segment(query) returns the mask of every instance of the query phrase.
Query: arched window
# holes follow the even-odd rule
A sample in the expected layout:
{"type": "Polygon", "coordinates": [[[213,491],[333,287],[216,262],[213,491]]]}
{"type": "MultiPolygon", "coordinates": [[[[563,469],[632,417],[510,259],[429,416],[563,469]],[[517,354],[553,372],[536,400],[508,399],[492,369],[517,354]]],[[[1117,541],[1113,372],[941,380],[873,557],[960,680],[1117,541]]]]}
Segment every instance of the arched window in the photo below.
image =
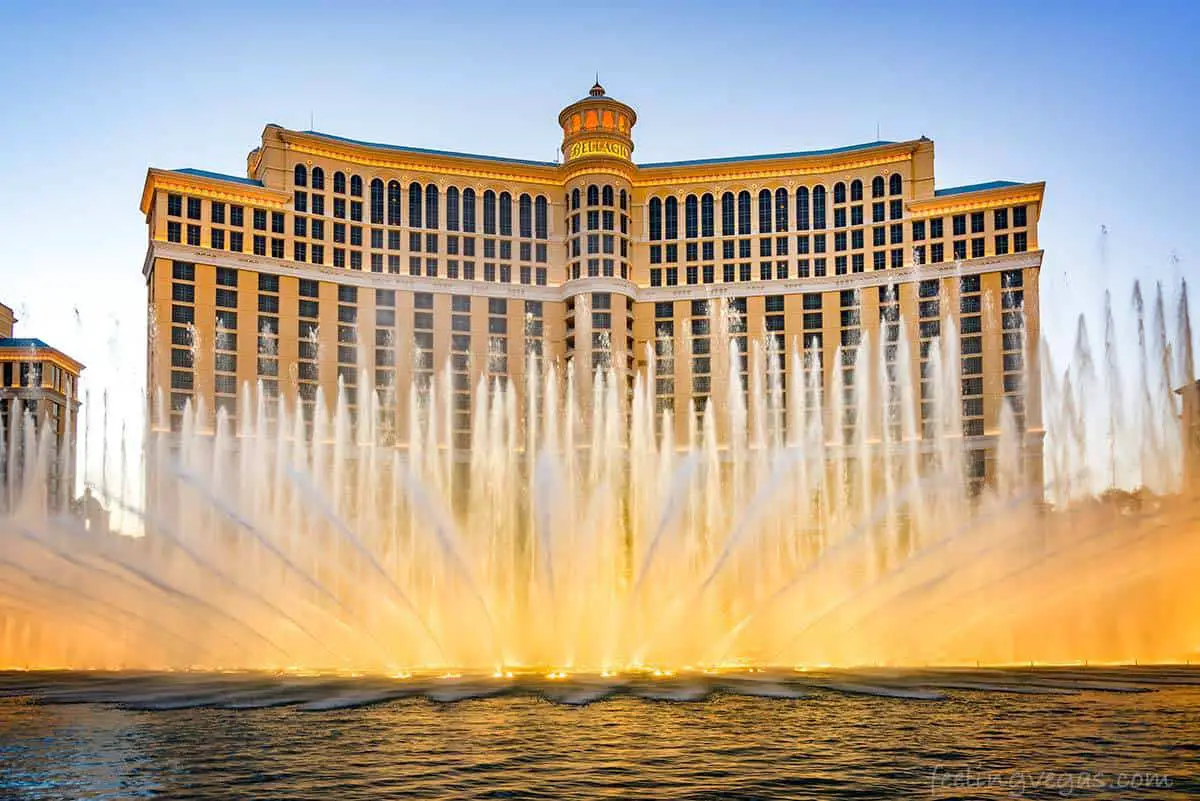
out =
{"type": "Polygon", "coordinates": [[[889,180],[889,195],[898,195],[902,193],[902,179],[900,173],[893,173],[889,180]]]}
{"type": "Polygon", "coordinates": [[[476,231],[475,218],[475,191],[471,188],[465,188],[462,194],[462,228],[464,232],[473,233],[476,231]]]}
{"type": "Polygon", "coordinates": [[[619,194],[619,205],[621,210],[627,210],[628,206],[628,198],[626,190],[622,189],[619,194]]]}
{"type": "Polygon", "coordinates": [[[396,226],[401,225],[402,188],[398,181],[389,181],[387,192],[387,221],[388,225],[396,226]]]}
{"type": "Polygon", "coordinates": [[[294,185],[300,187],[306,186],[307,182],[307,172],[305,166],[302,164],[297,164],[294,169],[294,185]]]}
{"type": "Polygon", "coordinates": [[[837,182],[833,189],[833,202],[836,204],[842,204],[846,202],[846,186],[844,182],[837,182]]]}
{"type": "Polygon", "coordinates": [[[861,180],[855,179],[850,186],[850,198],[851,202],[863,201],[863,184],[861,180]]]}
{"type": "Polygon", "coordinates": [[[512,236],[512,208],[511,195],[507,192],[502,192],[499,197],[499,234],[502,236],[512,236]]]}
{"type": "Polygon", "coordinates": [[[813,228],[816,230],[823,230],[826,226],[826,189],[821,185],[816,185],[812,191],[813,219],[813,228]]]}
{"type": "Polygon", "coordinates": [[[610,207],[614,205],[614,193],[612,185],[605,185],[602,190],[602,205],[610,207]]]}
{"type": "Polygon", "coordinates": [[[775,227],[777,232],[786,232],[788,229],[789,213],[788,209],[789,201],[789,194],[787,190],[781,187],[776,190],[775,195],[775,227]]]}
{"type": "Polygon", "coordinates": [[[372,180],[370,187],[371,191],[370,198],[370,220],[372,224],[384,224],[384,184],[381,179],[377,178],[372,180]]]}
{"type": "Polygon", "coordinates": [[[580,207],[580,200],[581,194],[579,189],[575,188],[571,194],[571,210],[578,210],[580,207]]]}
{"type": "Polygon", "coordinates": [[[311,189],[324,191],[325,187],[325,180],[323,168],[316,166],[312,169],[311,176],[311,189]]]}
{"type": "Polygon", "coordinates": [[[678,205],[677,198],[673,197],[668,197],[665,202],[665,239],[670,240],[678,239],[678,205]]]}
{"type": "Polygon", "coordinates": [[[799,187],[796,193],[796,226],[798,231],[807,231],[810,227],[810,212],[809,191],[807,187],[799,187]]]}
{"type": "Polygon", "coordinates": [[[694,195],[688,195],[685,201],[685,236],[688,238],[696,238],[698,235],[698,198],[694,195]]]}
{"type": "Polygon", "coordinates": [[[493,190],[486,190],[483,196],[483,233],[494,235],[496,232],[496,196],[493,190]]]}
{"type": "Polygon", "coordinates": [[[460,197],[459,190],[454,186],[447,187],[446,198],[446,226],[448,230],[454,231],[458,231],[460,227],[459,204],[460,197]]]}
{"type": "Polygon", "coordinates": [[[357,175],[352,175],[350,181],[350,195],[353,197],[362,197],[363,193],[363,182],[361,177],[357,175]]]}
{"type": "Polygon", "coordinates": [[[340,171],[334,173],[333,180],[333,192],[339,194],[346,194],[346,177],[344,173],[340,171]]]}
{"type": "Polygon", "coordinates": [[[658,198],[651,198],[649,202],[649,239],[653,241],[661,240],[662,236],[662,201],[658,198]]]}
{"type": "Polygon", "coordinates": [[[714,236],[714,199],[712,194],[706,194],[702,196],[700,204],[701,210],[701,237],[710,237],[714,236]]]}
{"type": "Polygon", "coordinates": [[[534,204],[535,212],[535,237],[538,239],[548,239],[548,201],[546,197],[539,195],[536,199],[534,204]]]}
{"type": "Polygon", "coordinates": [[[425,211],[426,219],[426,228],[435,229],[439,228],[439,190],[437,186],[431,183],[427,185],[425,190],[426,196],[426,207],[425,211]]]}
{"type": "Polygon", "coordinates": [[[599,205],[599,188],[595,185],[589,185],[587,188],[587,206],[595,206],[599,205]]]}
{"type": "Polygon", "coordinates": [[[722,213],[723,217],[722,236],[731,236],[735,234],[735,206],[734,195],[730,192],[725,192],[722,197],[722,213]]]}
{"type": "Polygon", "coordinates": [[[876,176],[872,182],[872,197],[876,198],[885,197],[885,184],[884,179],[880,176],[876,176]]]}
{"type": "Polygon", "coordinates": [[[522,194],[519,198],[519,236],[525,238],[532,238],[532,198],[527,194],[522,194]]]}
{"type": "Polygon", "coordinates": [[[770,233],[772,230],[772,193],[766,189],[762,189],[758,195],[759,227],[759,233],[770,233]]]}
{"type": "Polygon", "coordinates": [[[751,232],[751,197],[749,191],[743,190],[738,195],[738,235],[749,235],[751,232]]]}
{"type": "Polygon", "coordinates": [[[409,200],[409,212],[408,217],[410,226],[416,228],[421,227],[423,217],[422,212],[422,186],[418,183],[413,181],[408,188],[409,200]]]}

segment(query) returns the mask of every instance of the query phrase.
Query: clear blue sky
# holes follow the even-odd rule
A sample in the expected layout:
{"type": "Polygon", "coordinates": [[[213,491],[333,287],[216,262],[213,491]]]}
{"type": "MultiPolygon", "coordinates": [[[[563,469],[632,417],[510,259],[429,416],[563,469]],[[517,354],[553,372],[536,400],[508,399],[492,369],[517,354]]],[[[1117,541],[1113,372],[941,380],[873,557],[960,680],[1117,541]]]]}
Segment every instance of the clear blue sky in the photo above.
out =
{"type": "Polygon", "coordinates": [[[597,71],[610,93],[638,109],[635,160],[648,161],[817,148],[874,140],[932,137],[940,187],[996,179],[1047,181],[1046,204],[1041,223],[1045,331],[1055,346],[1068,344],[1077,311],[1096,312],[1102,287],[1112,284],[1124,302],[1132,276],[1169,280],[1200,275],[1200,228],[1196,190],[1200,174],[1200,4],[1088,2],[924,3],[664,3],[646,8],[598,3],[486,4],[283,2],[230,3],[214,0],[205,4],[5,2],[0,11],[0,299],[17,309],[22,333],[41,337],[84,360],[92,393],[111,388],[114,416],[139,425],[145,359],[143,262],[146,232],[138,207],[146,167],[199,167],[243,175],[245,159],[267,121],[376,141],[549,160],[556,154],[556,112],[588,89],[597,71]]]}

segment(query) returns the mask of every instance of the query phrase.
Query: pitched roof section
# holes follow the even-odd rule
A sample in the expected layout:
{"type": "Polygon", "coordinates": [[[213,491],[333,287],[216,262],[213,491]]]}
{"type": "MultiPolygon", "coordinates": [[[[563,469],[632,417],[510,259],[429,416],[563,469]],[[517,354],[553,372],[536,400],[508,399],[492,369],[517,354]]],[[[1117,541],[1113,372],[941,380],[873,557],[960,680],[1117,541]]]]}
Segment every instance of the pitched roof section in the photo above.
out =
{"type": "Polygon", "coordinates": [[[987,182],[940,189],[935,190],[934,196],[939,197],[946,196],[1018,186],[1023,184],[1019,182],[1000,180],[987,182]]]}
{"type": "Polygon", "coordinates": [[[0,338],[0,348],[51,348],[48,344],[37,338],[0,338]]]}
{"type": "Polygon", "coordinates": [[[667,162],[642,163],[637,165],[640,169],[669,168],[755,161],[759,161],[807,157],[834,155],[896,144],[894,141],[879,140],[871,142],[818,150],[776,153],[755,155],[728,157],[723,157],[667,162]]]}
{"type": "Polygon", "coordinates": [[[558,167],[557,163],[551,162],[521,159],[434,149],[378,143],[354,139],[311,130],[307,130],[299,132],[307,135],[316,136],[343,143],[354,145],[422,155],[428,155],[472,159],[528,166],[547,167],[558,167]]]}
{"type": "Polygon", "coordinates": [[[193,168],[180,168],[178,169],[169,170],[170,172],[222,181],[232,182],[244,185],[262,187],[262,181],[199,169],[193,168]]]}

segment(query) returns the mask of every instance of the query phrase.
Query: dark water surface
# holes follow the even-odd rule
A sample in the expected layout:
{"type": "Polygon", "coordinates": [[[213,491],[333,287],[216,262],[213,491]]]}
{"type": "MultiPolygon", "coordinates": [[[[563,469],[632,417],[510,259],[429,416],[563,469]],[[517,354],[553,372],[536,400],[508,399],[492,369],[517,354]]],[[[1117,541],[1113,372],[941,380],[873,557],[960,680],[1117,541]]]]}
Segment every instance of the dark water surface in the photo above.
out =
{"type": "Polygon", "coordinates": [[[163,798],[668,799],[1078,798],[1167,799],[1200,797],[1200,669],[1178,668],[792,672],[629,678],[506,679],[443,677],[388,679],[199,674],[0,673],[0,799],[163,798]]]}

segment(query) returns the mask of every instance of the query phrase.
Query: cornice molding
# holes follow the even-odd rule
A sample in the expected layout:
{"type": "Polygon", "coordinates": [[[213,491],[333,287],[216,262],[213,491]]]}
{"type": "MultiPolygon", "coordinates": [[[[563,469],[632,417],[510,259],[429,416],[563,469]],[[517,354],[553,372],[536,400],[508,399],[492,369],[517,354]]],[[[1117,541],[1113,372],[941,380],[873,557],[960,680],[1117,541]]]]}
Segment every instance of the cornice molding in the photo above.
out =
{"type": "Polygon", "coordinates": [[[1027,203],[1043,203],[1045,182],[1038,182],[1008,187],[1002,187],[909,201],[907,207],[916,217],[990,208],[999,205],[1027,203]]]}
{"type": "Polygon", "coordinates": [[[280,128],[277,133],[287,149],[306,155],[332,159],[365,166],[442,175],[560,187],[582,174],[621,174],[636,188],[759,180],[777,180],[907,162],[925,144],[921,139],[838,153],[786,156],[777,159],[717,161],[713,163],[643,168],[632,162],[620,164],[623,169],[598,169],[594,166],[576,169],[577,160],[554,166],[524,165],[492,161],[467,155],[427,154],[338,140],[280,128]]]}
{"type": "Polygon", "coordinates": [[[156,191],[172,191],[219,200],[235,202],[239,201],[274,208],[284,208],[291,202],[291,196],[287,193],[265,187],[237,183],[204,176],[151,168],[147,172],[140,207],[143,214],[149,214],[153,196],[156,191]]]}
{"type": "Polygon", "coordinates": [[[831,291],[911,282],[933,278],[974,275],[1007,270],[1041,267],[1043,250],[933,265],[914,266],[833,277],[705,284],[668,287],[641,287],[628,280],[612,277],[592,277],[570,280],[560,285],[540,286],[366,272],[321,265],[301,265],[285,260],[155,241],[150,244],[143,268],[145,278],[157,258],[248,270],[277,275],[320,280],[371,288],[440,293],[469,293],[478,296],[559,302],[580,294],[595,292],[614,292],[641,302],[763,295],[783,295],[831,291]]]}
{"type": "MultiPolygon", "coordinates": [[[[19,361],[32,359],[45,360],[65,369],[77,378],[86,366],[52,346],[23,346],[21,347],[0,347],[0,362],[19,361]]],[[[27,389],[44,389],[40,387],[30,387],[27,389]]]]}
{"type": "Polygon", "coordinates": [[[485,181],[506,181],[558,187],[562,185],[558,168],[515,165],[460,156],[448,156],[397,151],[339,142],[335,143],[322,138],[284,130],[280,136],[290,151],[364,166],[479,179],[485,181]]]}

